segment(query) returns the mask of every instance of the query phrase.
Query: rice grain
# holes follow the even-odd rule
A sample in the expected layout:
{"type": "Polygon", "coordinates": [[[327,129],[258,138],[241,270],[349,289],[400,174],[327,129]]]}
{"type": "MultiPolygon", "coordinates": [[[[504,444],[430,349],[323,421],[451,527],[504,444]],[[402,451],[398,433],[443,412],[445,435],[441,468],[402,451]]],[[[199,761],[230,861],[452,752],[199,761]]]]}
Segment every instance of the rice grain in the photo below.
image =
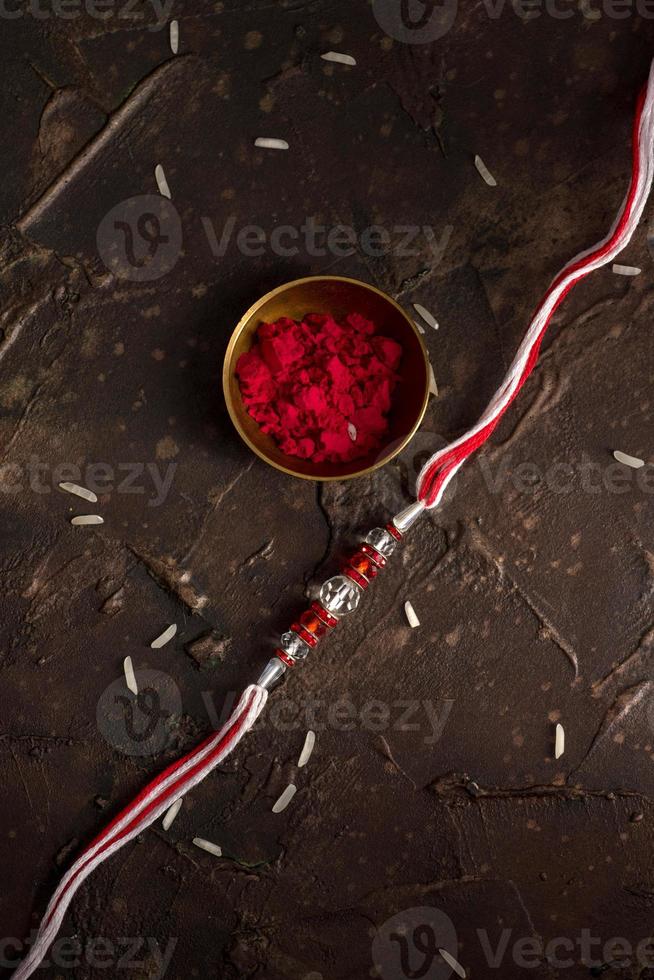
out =
{"type": "Polygon", "coordinates": [[[448,966],[455,972],[458,977],[466,979],[467,975],[466,972],[462,965],[446,950],[443,948],[439,948],[438,951],[441,957],[448,966]]]}
{"type": "Polygon", "coordinates": [[[193,839],[193,844],[197,847],[217,857],[222,857],[222,850],[220,846],[202,838],[197,837],[193,839]]]}
{"type": "Polygon", "coordinates": [[[155,639],[150,644],[152,649],[158,649],[162,647],[172,639],[177,633],[177,624],[173,624],[168,627],[155,639]]]}
{"type": "Polygon", "coordinates": [[[97,502],[97,496],[94,492],[74,483],[64,482],[59,484],[59,488],[68,493],[76,495],[88,501],[93,503],[97,502]]]}
{"type": "Polygon", "coordinates": [[[343,64],[351,66],[355,66],[357,63],[355,58],[349,55],[338,52],[330,51],[321,55],[321,58],[326,61],[330,62],[343,64]]]}
{"type": "Polygon", "coordinates": [[[408,599],[405,603],[404,608],[408,623],[411,628],[416,628],[421,625],[418,617],[411,603],[408,599]]]}
{"type": "Polygon", "coordinates": [[[645,464],[644,460],[616,450],[613,454],[614,457],[618,462],[636,469],[642,468],[645,464]]]}
{"type": "Polygon", "coordinates": [[[613,264],[612,269],[613,274],[632,277],[640,274],[642,270],[638,267],[619,264],[613,264]]]}
{"type": "Polygon", "coordinates": [[[163,819],[162,824],[163,830],[167,832],[176,818],[182,806],[183,800],[180,798],[174,802],[166,812],[163,819]]]}
{"type": "Polygon", "coordinates": [[[272,813],[279,813],[286,809],[297,791],[297,787],[291,783],[286,788],[274,805],[272,809],[272,813]]]}
{"type": "Polygon", "coordinates": [[[425,322],[435,330],[439,330],[439,323],[431,313],[425,307],[415,302],[413,305],[417,313],[422,317],[425,322]]]}
{"type": "Polygon", "coordinates": [[[306,735],[304,745],[297,764],[299,768],[303,768],[308,762],[314,749],[316,738],[315,731],[309,730],[306,735]]]}
{"type": "Polygon", "coordinates": [[[285,150],[289,150],[289,145],[286,140],[274,138],[266,138],[260,137],[255,140],[254,146],[267,149],[285,150]]]}
{"type": "Polygon", "coordinates": [[[497,186],[497,181],[488,169],[484,162],[479,155],[475,155],[474,162],[477,169],[480,175],[487,185],[493,187],[497,186]]]}
{"type": "Polygon", "coordinates": [[[438,396],[439,392],[434,372],[433,367],[430,362],[429,367],[429,392],[435,396],[438,396]]]}
{"type": "Polygon", "coordinates": [[[135,696],[138,695],[138,686],[132,661],[130,656],[127,656],[124,660],[124,672],[126,684],[128,688],[135,696]]]}
{"type": "Polygon", "coordinates": [[[555,733],[555,759],[559,759],[565,752],[565,732],[563,726],[559,723],[557,723],[555,733]]]}
{"type": "Polygon", "coordinates": [[[170,24],[170,46],[173,54],[177,54],[179,49],[179,24],[177,20],[173,20],[170,24]]]}
{"type": "Polygon", "coordinates": [[[162,164],[158,164],[155,169],[155,177],[160,194],[170,200],[172,196],[162,164]]]}

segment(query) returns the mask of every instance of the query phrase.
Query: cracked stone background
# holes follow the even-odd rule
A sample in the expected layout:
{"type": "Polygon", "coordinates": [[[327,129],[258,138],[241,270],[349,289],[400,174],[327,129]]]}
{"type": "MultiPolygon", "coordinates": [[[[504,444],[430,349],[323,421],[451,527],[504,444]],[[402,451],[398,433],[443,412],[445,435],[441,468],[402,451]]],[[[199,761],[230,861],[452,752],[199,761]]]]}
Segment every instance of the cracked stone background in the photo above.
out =
{"type": "MultiPolygon", "coordinates": [[[[640,16],[556,19],[546,15],[524,22],[509,7],[493,19],[482,4],[466,5],[445,37],[424,45],[398,43],[384,34],[364,1],[178,3],[180,54],[175,58],[147,3],[136,4],[137,21],[22,17],[1,22],[3,150],[0,273],[0,773],[0,935],[24,939],[36,925],[69,858],[159,769],[202,736],[233,693],[257,676],[273,638],[303,607],[312,585],[329,575],[355,536],[408,503],[415,461],[474,422],[504,373],[540,293],[565,261],[606,234],[627,187],[632,110],[652,53],[654,21],[640,16]],[[440,389],[415,444],[398,463],[359,481],[321,487],[288,478],[252,458],[231,427],[219,388],[222,356],[234,323],[260,293],[288,279],[323,272],[359,277],[434,311],[441,328],[425,335],[440,389]],[[450,237],[441,260],[421,233],[415,254],[331,256],[244,256],[232,241],[223,256],[213,256],[203,225],[301,225],[309,215],[326,226],[427,226],[450,237]],[[155,282],[127,282],[106,270],[95,236],[103,216],[124,199],[156,192],[155,164],[163,164],[183,229],[183,251],[173,269],[155,282]],[[95,709],[130,653],[138,670],[163,671],[182,703],[165,721],[166,747],[151,755],[126,755],[98,727],[95,709]],[[15,485],[17,469],[37,460],[46,490],[58,464],[175,465],[172,486],[159,507],[146,470],[139,495],[108,488],[94,507],[106,520],[100,528],[71,528],[69,517],[87,511],[83,500],[15,485]],[[291,153],[255,150],[252,141],[259,135],[288,138],[291,153]],[[355,55],[357,68],[325,64],[318,56],[330,48],[355,55]],[[158,652],[148,644],[170,621],[180,624],[176,639],[158,652]],[[487,188],[472,164],[478,152],[499,180],[487,188]]],[[[359,711],[371,698],[392,706],[390,727],[325,725],[307,768],[295,769],[306,727],[265,715],[236,755],[192,793],[168,834],[157,825],[86,881],[67,915],[61,936],[176,940],[168,977],[354,980],[378,975],[371,950],[375,929],[401,911],[428,905],[447,913],[457,930],[459,959],[471,977],[651,977],[649,970],[612,963],[524,969],[507,953],[499,970],[488,966],[476,930],[486,930],[494,949],[507,929],[513,938],[622,937],[634,945],[654,932],[654,710],[654,539],[651,495],[631,483],[618,493],[584,491],[578,466],[585,460],[606,467],[615,448],[652,460],[653,268],[645,221],[622,259],[644,270],[633,280],[602,270],[576,289],[559,312],[534,373],[479,463],[466,467],[446,505],[419,526],[353,618],[274,696],[300,703],[350,698],[359,711]],[[421,709],[416,730],[400,730],[398,703],[411,700],[450,712],[439,740],[421,709]],[[555,493],[541,474],[561,461],[577,467],[568,493],[555,493]],[[220,842],[228,858],[219,861],[191,846],[194,835],[220,842]],[[270,807],[292,778],[299,792],[283,815],[270,807]],[[567,753],[553,761],[553,726],[565,725],[567,753]],[[401,607],[410,597],[422,626],[410,632],[401,607]],[[532,482],[512,478],[525,462],[538,467],[532,482]]],[[[43,977],[158,976],[151,954],[130,970],[48,965],[43,977]]]]}

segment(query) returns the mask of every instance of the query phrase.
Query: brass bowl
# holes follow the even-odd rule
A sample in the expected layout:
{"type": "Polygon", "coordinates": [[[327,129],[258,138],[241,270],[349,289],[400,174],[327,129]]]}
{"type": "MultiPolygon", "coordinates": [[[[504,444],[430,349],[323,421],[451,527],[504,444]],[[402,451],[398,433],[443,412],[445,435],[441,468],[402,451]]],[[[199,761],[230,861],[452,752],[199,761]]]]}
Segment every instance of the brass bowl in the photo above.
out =
{"type": "Polygon", "coordinates": [[[365,475],[384,465],[400,452],[415,434],[425,414],[429,393],[429,361],[419,332],[411,319],[394,300],[377,288],[357,280],[336,276],[315,276],[291,281],[264,295],[244,315],[234,330],[226,352],[223,370],[223,388],[229,414],[242,439],[258,456],[277,469],[299,478],[322,481],[339,480],[365,475]],[[385,443],[367,457],[344,463],[315,463],[284,454],[270,436],[262,432],[258,424],[247,412],[242,400],[236,370],[238,358],[252,346],[257,329],[262,322],[271,322],[283,317],[300,320],[310,312],[330,313],[338,320],[352,312],[357,312],[374,321],[380,333],[396,340],[404,348],[399,370],[400,379],[393,393],[393,405],[389,418],[390,426],[385,443]]]}

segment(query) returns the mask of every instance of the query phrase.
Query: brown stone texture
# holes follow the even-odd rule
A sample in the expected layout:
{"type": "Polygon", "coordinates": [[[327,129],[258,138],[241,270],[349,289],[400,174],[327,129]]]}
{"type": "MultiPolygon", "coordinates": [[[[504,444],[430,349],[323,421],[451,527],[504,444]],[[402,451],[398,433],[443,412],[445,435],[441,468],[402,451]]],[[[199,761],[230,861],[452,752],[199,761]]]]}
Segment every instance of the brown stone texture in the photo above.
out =
{"type": "MultiPolygon", "coordinates": [[[[213,728],[270,655],[271,644],[359,535],[410,502],[415,471],[427,454],[472,425],[504,373],[541,293],[565,261],[606,234],[628,187],[632,110],[654,49],[654,21],[646,4],[526,5],[461,3],[448,30],[421,45],[389,36],[377,20],[383,4],[352,0],[179,0],[159,24],[152,3],[119,0],[103,21],[79,4],[78,17],[36,17],[25,3],[0,29],[3,179],[0,183],[0,875],[0,959],[5,968],[36,924],[71,857],[163,766],[213,728]],[[230,426],[219,379],[225,347],[237,319],[263,291],[292,278],[319,273],[350,275],[380,286],[407,308],[421,302],[441,323],[424,334],[439,385],[420,435],[395,463],[365,479],[319,486],[282,475],[251,455],[230,426]],[[127,255],[128,231],[111,217],[128,198],[157,195],[156,164],[163,165],[173,200],[133,204],[127,224],[160,207],[160,220],[140,225],[144,244],[178,228],[169,270],[149,281],[127,255]],[[352,254],[309,241],[308,219],[327,229],[346,224],[360,236],[352,254]],[[129,653],[144,687],[137,705],[125,701],[121,662],[129,653]],[[97,505],[60,492],[59,480],[96,486],[97,505]],[[262,248],[238,247],[237,235],[249,224],[264,229],[262,248]],[[269,237],[281,224],[299,231],[281,255],[269,237]],[[288,139],[289,153],[254,148],[258,135],[288,139]],[[376,224],[389,235],[384,249],[370,248],[364,232],[376,224]],[[148,644],[173,621],[179,633],[160,651],[148,644]],[[71,515],[103,514],[101,527],[70,527],[71,515]],[[356,68],[321,61],[328,49],[352,54],[356,68]],[[179,20],[180,54],[171,54],[167,20],[179,20]],[[473,165],[478,153],[499,185],[488,188],[473,165]]],[[[84,882],[60,934],[78,946],[50,958],[40,977],[160,977],[163,950],[171,949],[165,977],[346,980],[449,976],[429,914],[449,920],[459,941],[452,949],[471,977],[651,977],[625,950],[654,934],[654,521],[652,472],[612,467],[615,448],[653,463],[654,297],[647,211],[622,261],[643,269],[634,279],[602,270],[578,287],[558,312],[534,374],[481,457],[462,470],[443,507],[417,525],[355,615],[272,695],[268,710],[236,754],[190,795],[169,832],[153,827],[84,882]],[[318,734],[309,765],[295,767],[309,726],[318,734]],[[291,779],[299,792],[281,815],[271,807],[291,779]],[[389,940],[383,924],[404,912],[409,928],[389,940]],[[196,835],[221,844],[223,860],[193,847],[196,835]],[[565,726],[566,753],[553,760],[555,723],[565,726]],[[88,945],[101,937],[112,944],[102,966],[88,945]],[[410,597],[422,624],[409,630],[402,607],[410,597]],[[583,934],[597,938],[588,962],[583,934]]]]}

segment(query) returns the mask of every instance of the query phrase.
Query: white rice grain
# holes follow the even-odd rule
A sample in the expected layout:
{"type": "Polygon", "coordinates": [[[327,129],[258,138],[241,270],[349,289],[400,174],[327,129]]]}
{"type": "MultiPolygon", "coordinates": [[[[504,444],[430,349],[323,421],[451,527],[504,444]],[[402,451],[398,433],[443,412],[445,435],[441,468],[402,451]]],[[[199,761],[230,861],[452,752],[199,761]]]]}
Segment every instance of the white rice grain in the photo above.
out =
{"type": "Polygon", "coordinates": [[[172,639],[177,633],[177,624],[173,624],[168,627],[155,639],[150,644],[151,648],[158,649],[162,647],[172,639]]]}
{"type": "Polygon", "coordinates": [[[182,806],[183,800],[180,798],[174,802],[166,812],[163,819],[162,824],[163,830],[166,831],[170,828],[177,816],[182,806]]]}
{"type": "Polygon", "coordinates": [[[462,965],[446,950],[443,948],[439,948],[438,951],[441,957],[448,966],[455,972],[458,977],[465,979],[467,976],[466,972],[462,965]]]}
{"type": "Polygon", "coordinates": [[[645,462],[641,459],[622,452],[616,449],[613,454],[614,458],[619,462],[636,469],[638,469],[644,466],[645,462]]]}
{"type": "Polygon", "coordinates": [[[357,63],[355,58],[349,55],[338,52],[330,51],[321,55],[322,59],[329,62],[338,63],[351,66],[356,66],[357,63]]]}
{"type": "Polygon", "coordinates": [[[304,745],[297,764],[299,769],[303,767],[308,763],[314,748],[316,739],[315,731],[309,730],[306,735],[304,745]]]}
{"type": "Polygon", "coordinates": [[[288,150],[289,146],[288,142],[282,139],[272,138],[266,138],[260,137],[255,140],[254,145],[261,148],[283,150],[288,150]]]}
{"type": "Polygon", "coordinates": [[[217,857],[222,857],[222,850],[220,846],[214,843],[204,839],[197,837],[193,839],[193,844],[197,847],[217,857]]]}
{"type": "Polygon", "coordinates": [[[352,442],[356,442],[358,434],[358,432],[356,427],[351,421],[348,425],[348,435],[352,442]]]}
{"type": "Polygon", "coordinates": [[[297,791],[297,787],[291,783],[286,788],[274,805],[272,809],[272,813],[279,813],[286,809],[297,791]]]}
{"type": "Polygon", "coordinates": [[[68,493],[76,495],[88,501],[93,503],[97,502],[97,496],[94,492],[87,489],[74,483],[64,482],[59,484],[59,488],[68,493]]]}
{"type": "Polygon", "coordinates": [[[72,526],[77,526],[100,525],[104,523],[104,521],[102,517],[98,515],[80,515],[72,518],[70,522],[72,526]]]}
{"type": "Polygon", "coordinates": [[[170,24],[170,46],[173,54],[177,54],[179,49],[179,24],[177,20],[173,20],[170,24]]]}
{"type": "Polygon", "coordinates": [[[415,628],[421,625],[418,617],[413,607],[411,602],[407,600],[405,603],[404,608],[408,623],[411,628],[415,628]]]}
{"type": "Polygon", "coordinates": [[[555,759],[559,759],[565,752],[565,732],[563,726],[559,723],[557,723],[555,731],[555,759]]]}
{"type": "Polygon", "coordinates": [[[497,186],[497,181],[488,169],[479,155],[475,155],[474,162],[477,169],[480,175],[487,185],[493,187],[497,186]]]}
{"type": "Polygon", "coordinates": [[[162,164],[158,164],[155,169],[155,177],[160,194],[170,200],[172,196],[162,164]]]}
{"type": "Polygon", "coordinates": [[[124,672],[126,684],[128,688],[135,696],[138,695],[138,687],[134,669],[132,662],[131,657],[127,656],[124,660],[124,672]]]}
{"type": "Polygon", "coordinates": [[[429,392],[435,396],[439,395],[438,388],[434,372],[433,367],[430,362],[429,367],[429,392]]]}
{"type": "Polygon", "coordinates": [[[425,334],[425,329],[419,321],[414,318],[413,317],[413,321],[416,327],[420,334],[425,334]]]}
{"type": "Polygon", "coordinates": [[[642,270],[638,267],[619,264],[612,264],[612,272],[615,274],[625,276],[636,276],[640,274],[642,270]]]}
{"type": "Polygon", "coordinates": [[[422,317],[425,322],[435,330],[439,330],[439,323],[435,318],[425,307],[415,302],[413,305],[417,313],[422,317]]]}

